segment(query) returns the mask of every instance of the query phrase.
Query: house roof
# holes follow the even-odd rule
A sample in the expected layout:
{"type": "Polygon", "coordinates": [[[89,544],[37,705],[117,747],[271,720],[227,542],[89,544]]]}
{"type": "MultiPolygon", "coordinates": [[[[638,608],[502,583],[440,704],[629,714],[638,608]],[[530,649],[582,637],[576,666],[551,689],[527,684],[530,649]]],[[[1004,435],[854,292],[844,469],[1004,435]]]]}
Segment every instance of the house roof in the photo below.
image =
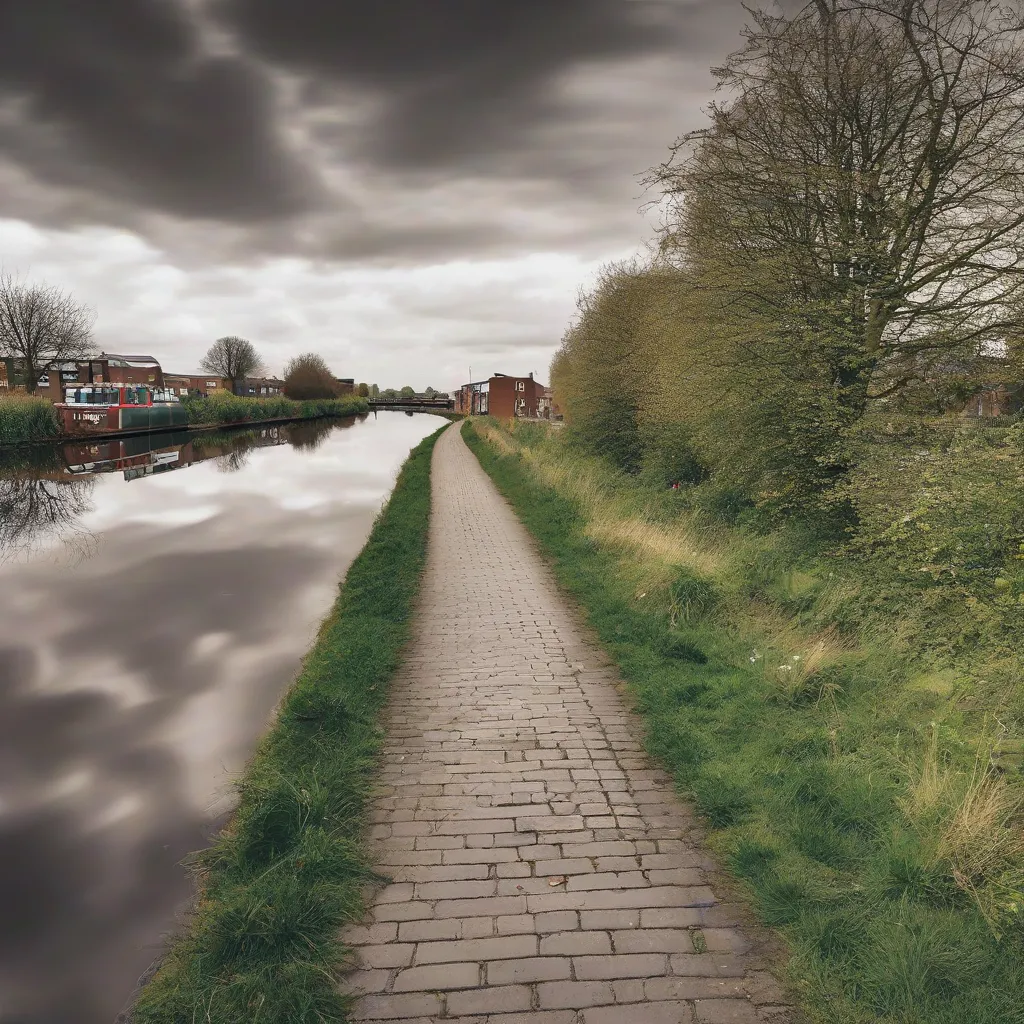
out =
{"type": "Polygon", "coordinates": [[[101,352],[97,358],[117,363],[130,366],[153,366],[160,367],[159,361],[150,355],[124,354],[101,352]]]}

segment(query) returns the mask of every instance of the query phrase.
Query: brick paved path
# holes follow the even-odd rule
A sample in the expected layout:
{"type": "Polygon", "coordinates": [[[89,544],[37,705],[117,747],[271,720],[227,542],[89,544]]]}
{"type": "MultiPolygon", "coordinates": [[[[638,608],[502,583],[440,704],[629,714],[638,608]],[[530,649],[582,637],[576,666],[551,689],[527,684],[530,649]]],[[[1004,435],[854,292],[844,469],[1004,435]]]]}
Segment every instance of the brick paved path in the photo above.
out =
{"type": "Polygon", "coordinates": [[[473,1024],[777,1024],[788,1019],[775,983],[743,955],[747,944],[707,883],[704,856],[687,837],[693,822],[664,773],[652,767],[642,752],[638,724],[623,706],[614,670],[585,637],[520,525],[453,426],[439,440],[433,458],[433,513],[428,560],[414,638],[393,688],[379,794],[375,801],[372,837],[379,870],[395,881],[376,894],[370,920],[345,935],[358,948],[360,967],[345,977],[346,990],[359,994],[355,1019],[473,1024]]]}

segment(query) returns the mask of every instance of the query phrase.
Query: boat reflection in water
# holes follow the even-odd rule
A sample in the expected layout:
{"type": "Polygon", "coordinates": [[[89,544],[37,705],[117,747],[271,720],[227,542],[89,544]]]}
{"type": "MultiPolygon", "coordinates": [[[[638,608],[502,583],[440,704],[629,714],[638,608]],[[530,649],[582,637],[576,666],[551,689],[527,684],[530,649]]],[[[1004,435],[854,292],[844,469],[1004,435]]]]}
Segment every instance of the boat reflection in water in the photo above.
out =
{"type": "Polygon", "coordinates": [[[0,452],[0,562],[22,559],[50,543],[60,543],[77,558],[88,555],[90,535],[79,522],[91,509],[92,476],[119,472],[127,482],[215,460],[218,471],[230,473],[243,469],[254,449],[287,445],[303,451],[317,450],[332,432],[365,420],[366,415],[348,419],[325,419],[206,432],[175,431],[104,440],[79,440],[59,445],[0,452]]]}
{"type": "MultiPolygon", "coordinates": [[[[127,481],[183,468],[211,459],[220,459],[241,465],[240,456],[252,449],[289,444],[305,448],[309,424],[271,426],[232,431],[227,433],[192,434],[185,431],[152,434],[105,441],[79,441],[66,443],[60,449],[62,461],[67,473],[73,475],[122,472],[127,481]]],[[[331,421],[316,421],[321,441],[335,427],[331,421]]]]}

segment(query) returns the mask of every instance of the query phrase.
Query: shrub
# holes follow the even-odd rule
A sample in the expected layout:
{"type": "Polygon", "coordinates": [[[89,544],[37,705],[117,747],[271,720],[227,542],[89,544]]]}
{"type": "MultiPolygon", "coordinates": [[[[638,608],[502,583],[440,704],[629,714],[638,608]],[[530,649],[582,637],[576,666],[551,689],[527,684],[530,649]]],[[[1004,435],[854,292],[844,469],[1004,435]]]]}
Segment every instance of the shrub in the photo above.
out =
{"type": "Polygon", "coordinates": [[[264,398],[249,398],[236,396],[223,392],[204,398],[187,398],[183,400],[190,425],[211,425],[254,422],[277,419],[298,419],[325,416],[346,416],[364,412],[369,408],[366,400],[353,396],[331,399],[316,399],[296,401],[280,396],[264,398]]]}
{"type": "Polygon", "coordinates": [[[52,403],[41,397],[13,394],[0,397],[0,444],[21,444],[57,438],[62,432],[61,422],[52,403]]]}

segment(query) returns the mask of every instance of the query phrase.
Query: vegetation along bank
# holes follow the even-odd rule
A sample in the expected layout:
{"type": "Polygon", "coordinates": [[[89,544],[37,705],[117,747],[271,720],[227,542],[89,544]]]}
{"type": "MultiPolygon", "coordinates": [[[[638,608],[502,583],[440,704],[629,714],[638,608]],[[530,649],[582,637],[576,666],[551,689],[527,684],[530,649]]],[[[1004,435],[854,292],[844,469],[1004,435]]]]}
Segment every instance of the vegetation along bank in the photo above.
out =
{"type": "MultiPolygon", "coordinates": [[[[367,412],[369,407],[367,399],[356,396],[333,398],[294,400],[281,396],[265,398],[251,398],[222,393],[217,393],[208,397],[192,397],[181,399],[186,412],[188,425],[193,427],[226,426],[280,420],[352,415],[367,412]]],[[[59,418],[52,403],[45,398],[21,395],[0,396],[0,446],[61,440],[64,435],[59,418]]]]}
{"type": "Polygon", "coordinates": [[[425,559],[430,509],[430,458],[439,430],[412,450],[362,552],[353,563],[296,682],[283,701],[276,723],[250,760],[240,786],[240,804],[232,824],[195,860],[200,897],[194,918],[141,995],[134,1012],[134,1024],[232,1024],[254,1020],[264,1024],[306,1024],[345,1021],[346,1004],[334,980],[347,952],[338,940],[342,925],[362,913],[362,887],[372,875],[362,848],[365,807],[382,733],[377,721],[405,641],[425,559]]]}
{"type": "Polygon", "coordinates": [[[759,531],[706,513],[699,487],[673,492],[651,477],[631,475],[589,452],[572,433],[535,425],[472,421],[463,426],[466,440],[552,562],[561,585],[576,599],[625,676],[648,726],[649,746],[693,797],[711,827],[712,844],[726,868],[741,880],[761,920],[778,929],[790,948],[789,974],[813,1020],[841,1024],[882,1021],[906,1024],[1010,1024],[1024,1020],[1024,932],[1021,921],[1024,857],[1020,812],[1020,628],[982,653],[956,654],[958,636],[976,630],[979,614],[999,615],[961,600],[959,613],[947,620],[930,616],[944,584],[930,577],[911,595],[895,584],[911,552],[855,555],[813,545],[798,526],[759,531]]]}

